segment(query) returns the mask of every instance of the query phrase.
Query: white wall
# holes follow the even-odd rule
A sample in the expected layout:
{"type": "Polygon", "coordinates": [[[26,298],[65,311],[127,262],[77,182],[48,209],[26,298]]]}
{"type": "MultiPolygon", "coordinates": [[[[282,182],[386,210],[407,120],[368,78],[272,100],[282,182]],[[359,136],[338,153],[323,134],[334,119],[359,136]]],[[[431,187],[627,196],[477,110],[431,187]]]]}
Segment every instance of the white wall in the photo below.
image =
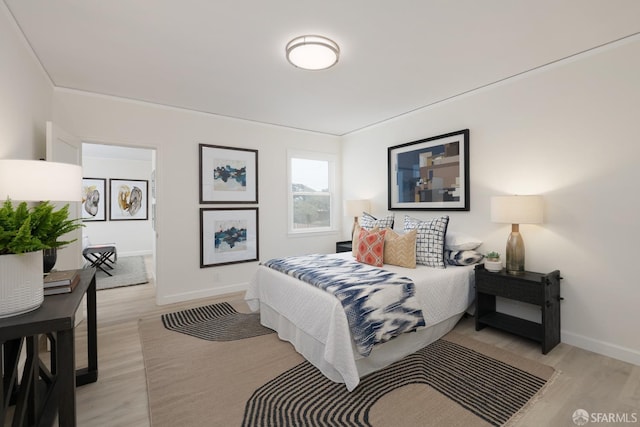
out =
{"type": "Polygon", "coordinates": [[[109,179],[127,179],[146,180],[149,199],[147,220],[109,221],[109,208],[107,203],[107,221],[84,221],[83,236],[88,236],[91,244],[116,243],[118,256],[148,255],[152,254],[154,234],[152,227],[151,196],[151,184],[152,162],[148,161],[117,158],[83,156],[83,177],[106,178],[107,192],[109,188],[109,179]]]}
{"type": "Polygon", "coordinates": [[[0,158],[7,159],[36,159],[45,157],[45,122],[51,119],[52,113],[53,86],[18,29],[4,2],[0,2],[0,143],[0,158]]]}
{"type": "MultiPolygon", "coordinates": [[[[255,149],[259,150],[259,230],[260,259],[310,252],[332,252],[340,233],[329,233],[318,236],[287,237],[286,150],[292,147],[336,154],[340,152],[340,138],[172,108],[67,90],[56,90],[54,96],[54,121],[67,130],[86,141],[156,149],[157,199],[157,302],[161,304],[243,290],[255,271],[257,262],[199,269],[200,262],[198,153],[198,143],[255,149]]],[[[201,205],[205,207],[220,207],[217,205],[201,205]]]]}
{"type": "MultiPolygon", "coordinates": [[[[489,198],[495,194],[543,193],[547,204],[545,225],[521,227],[527,249],[527,269],[539,271],[561,269],[563,279],[562,341],[640,364],[640,338],[638,334],[640,290],[634,270],[635,244],[639,239],[637,183],[640,177],[639,168],[635,166],[640,150],[637,140],[640,100],[640,47],[637,37],[621,44],[596,51],[367,129],[344,138],[344,199],[372,197],[374,214],[386,212],[386,147],[463,128],[471,128],[471,212],[451,214],[451,229],[466,231],[485,239],[484,250],[502,249],[510,228],[489,222],[489,198]]],[[[0,158],[44,158],[45,121],[53,119],[65,129],[87,140],[158,149],[158,302],[164,303],[237,290],[250,278],[256,263],[199,269],[197,143],[207,143],[260,149],[260,243],[262,259],[304,252],[332,250],[337,236],[329,234],[315,238],[287,238],[286,230],[285,158],[288,147],[340,153],[338,138],[62,90],[55,91],[10,17],[4,3],[0,2],[0,158]]],[[[345,223],[342,238],[347,237],[352,223],[345,223]]],[[[428,211],[415,216],[430,217],[428,211]]]]}
{"type": "MultiPolygon", "coordinates": [[[[640,364],[640,288],[635,270],[637,244],[640,240],[638,183],[640,179],[638,134],[640,115],[640,37],[624,41],[418,111],[345,137],[343,153],[344,199],[371,198],[374,215],[387,212],[387,147],[466,128],[470,129],[471,212],[450,212],[450,229],[468,232],[484,240],[483,251],[497,250],[503,252],[511,226],[490,223],[490,196],[506,194],[542,194],[546,202],[545,223],[541,225],[522,225],[520,230],[525,240],[527,270],[542,272],[561,270],[562,313],[562,338],[564,342],[640,364]]],[[[397,225],[406,213],[427,219],[440,213],[420,212],[396,212],[397,225]]]]}

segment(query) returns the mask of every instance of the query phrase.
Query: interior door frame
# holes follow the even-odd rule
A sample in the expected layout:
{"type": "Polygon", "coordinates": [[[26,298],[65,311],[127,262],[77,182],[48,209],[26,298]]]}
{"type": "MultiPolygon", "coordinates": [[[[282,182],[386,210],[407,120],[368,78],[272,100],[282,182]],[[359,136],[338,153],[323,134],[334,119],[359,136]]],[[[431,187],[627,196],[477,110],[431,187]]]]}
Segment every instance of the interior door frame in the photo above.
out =
{"type": "MultiPolygon", "coordinates": [[[[82,143],[79,138],[66,131],[51,121],[46,121],[46,160],[56,162],[73,164],[82,166],[82,143]]],[[[77,229],[65,235],[64,240],[76,240],[68,245],[64,248],[57,251],[57,259],[55,269],[62,270],[79,269],[83,267],[82,252],[82,233],[81,229],[77,229]]],[[[55,204],[59,207],[69,204],[70,219],[76,219],[81,217],[81,202],[60,202],[55,204]]],[[[78,183],[79,187],[82,183],[78,183]]]]}

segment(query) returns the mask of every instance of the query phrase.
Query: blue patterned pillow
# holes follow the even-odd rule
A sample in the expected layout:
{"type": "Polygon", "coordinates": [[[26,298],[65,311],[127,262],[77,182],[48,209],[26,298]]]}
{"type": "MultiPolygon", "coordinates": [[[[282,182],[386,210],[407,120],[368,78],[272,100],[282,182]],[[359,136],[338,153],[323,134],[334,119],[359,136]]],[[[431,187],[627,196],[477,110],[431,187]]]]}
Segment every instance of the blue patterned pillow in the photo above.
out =
{"type": "Polygon", "coordinates": [[[394,214],[389,215],[382,219],[378,219],[366,212],[364,212],[360,218],[359,223],[361,227],[367,230],[371,230],[377,227],[378,228],[383,229],[388,228],[393,229],[394,223],[394,214]]]}
{"type": "Polygon", "coordinates": [[[444,260],[444,253],[445,237],[449,220],[449,216],[447,215],[429,220],[424,221],[405,215],[404,228],[405,233],[416,228],[417,232],[416,255],[416,263],[437,268],[446,268],[444,260]]]}
{"type": "Polygon", "coordinates": [[[463,250],[459,251],[445,250],[445,254],[444,257],[447,264],[459,266],[466,266],[475,264],[480,262],[484,258],[483,254],[474,250],[463,250]]]}

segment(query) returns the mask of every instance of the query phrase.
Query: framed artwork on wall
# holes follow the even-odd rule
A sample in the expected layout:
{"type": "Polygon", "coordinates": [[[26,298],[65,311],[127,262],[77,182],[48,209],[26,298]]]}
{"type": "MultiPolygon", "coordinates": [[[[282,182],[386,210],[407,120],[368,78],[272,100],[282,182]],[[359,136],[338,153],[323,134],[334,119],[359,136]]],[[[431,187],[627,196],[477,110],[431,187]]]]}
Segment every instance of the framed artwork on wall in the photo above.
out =
{"type": "Polygon", "coordinates": [[[407,143],[388,148],[388,210],[455,210],[466,211],[470,210],[469,157],[469,129],[462,130],[407,143]]]}
{"type": "Polygon", "coordinates": [[[258,221],[258,208],[200,208],[200,268],[233,264],[238,263],[257,261],[259,256],[258,221]]]}
{"type": "Polygon", "coordinates": [[[82,221],[106,221],[106,206],[107,202],[106,185],[106,179],[102,178],[83,178],[82,195],[82,221]]]}
{"type": "Polygon", "coordinates": [[[110,200],[109,218],[111,221],[126,220],[148,220],[148,180],[124,179],[110,179],[110,200]]]}
{"type": "Polygon", "coordinates": [[[218,146],[214,145],[199,144],[199,191],[199,199],[201,204],[228,203],[258,203],[258,150],[218,146]]]}

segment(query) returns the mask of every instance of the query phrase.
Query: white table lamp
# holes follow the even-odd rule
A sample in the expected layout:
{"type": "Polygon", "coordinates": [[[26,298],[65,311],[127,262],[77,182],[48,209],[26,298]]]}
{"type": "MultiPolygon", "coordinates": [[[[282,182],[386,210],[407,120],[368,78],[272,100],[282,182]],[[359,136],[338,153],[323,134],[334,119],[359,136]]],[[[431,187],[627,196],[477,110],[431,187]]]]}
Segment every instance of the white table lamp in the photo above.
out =
{"type": "Polygon", "coordinates": [[[369,200],[359,199],[361,200],[347,200],[345,204],[345,211],[347,216],[354,217],[354,220],[352,228],[352,237],[354,232],[356,224],[358,223],[358,219],[360,215],[364,212],[369,212],[370,208],[370,204],[369,200]]]}
{"type": "Polygon", "coordinates": [[[0,159],[0,200],[31,201],[82,201],[82,168],[77,165],[35,160],[14,160],[0,159]]]}
{"type": "MultiPolygon", "coordinates": [[[[0,201],[9,199],[21,202],[71,202],[82,201],[82,167],[78,165],[37,160],[16,160],[0,159],[0,201]]],[[[44,263],[44,272],[48,273],[53,267],[57,259],[57,248],[43,249],[44,263]]]]}
{"type": "Polygon", "coordinates": [[[525,269],[525,249],[523,240],[519,230],[519,224],[534,224],[543,222],[543,200],[541,196],[496,196],[491,198],[491,221],[497,223],[508,223],[512,224],[512,230],[507,242],[506,249],[506,269],[509,274],[519,275],[524,273],[525,269]]]}

